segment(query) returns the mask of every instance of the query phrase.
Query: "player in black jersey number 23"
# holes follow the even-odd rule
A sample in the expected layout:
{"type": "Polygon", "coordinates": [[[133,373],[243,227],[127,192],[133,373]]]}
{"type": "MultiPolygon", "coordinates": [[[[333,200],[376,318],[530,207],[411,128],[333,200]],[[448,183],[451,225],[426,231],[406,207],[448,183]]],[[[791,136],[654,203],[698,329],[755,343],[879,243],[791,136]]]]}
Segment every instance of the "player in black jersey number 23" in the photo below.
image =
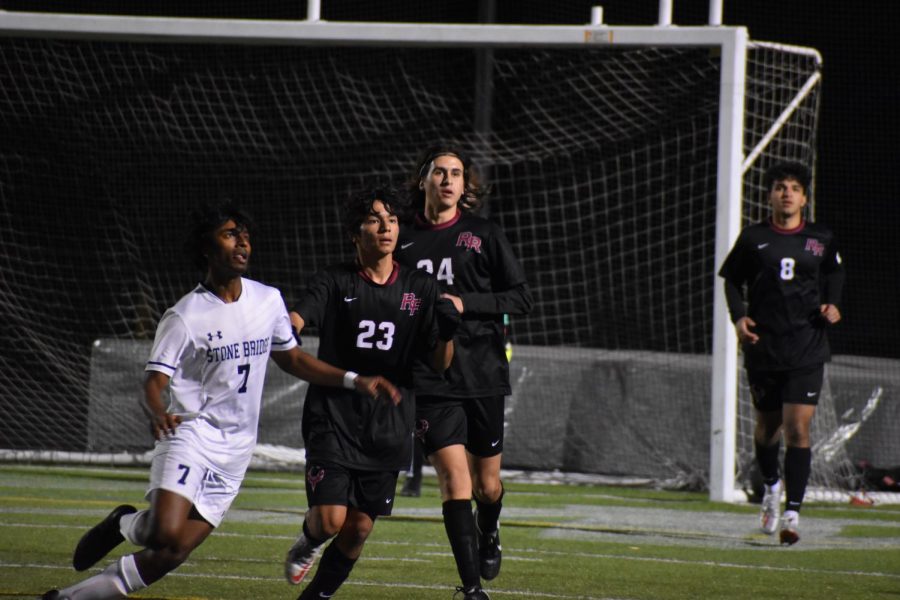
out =
{"type": "Polygon", "coordinates": [[[801,163],[781,163],[766,171],[764,180],[772,215],[767,221],[748,226],[741,233],[718,274],[724,278],[727,304],[744,352],[745,367],[756,415],[754,436],[755,456],[766,487],[760,517],[762,531],[773,535],[778,528],[782,487],[779,471],[780,440],[783,432],[786,447],[784,462],[785,511],[780,520],[780,542],[789,545],[799,541],[799,514],[811,468],[810,426],[822,387],[825,363],[831,359],[826,330],[841,319],[839,306],[844,279],[844,272],[831,230],[802,218],[811,179],[810,171],[801,163]],[[746,284],[747,304],[745,308],[742,288],[746,284]]]}
{"type": "Polygon", "coordinates": [[[378,516],[391,514],[398,472],[409,463],[415,406],[413,394],[413,361],[424,357],[428,368],[440,375],[451,362],[454,346],[452,339],[461,317],[450,301],[440,299],[436,281],[423,272],[398,265],[392,258],[399,232],[398,211],[401,202],[389,187],[373,187],[350,196],[344,210],[344,229],[356,248],[356,261],[329,267],[316,275],[289,315],[298,333],[308,324],[320,328],[319,357],[350,371],[348,378],[379,372],[398,387],[401,398],[370,398],[356,392],[348,379],[347,390],[310,385],[305,401],[302,428],[306,451],[306,492],[309,508],[299,537],[288,553],[284,571],[290,583],[299,585],[311,568],[320,548],[331,537],[335,539],[325,550],[315,576],[298,598],[330,598],[348,577],[378,516]]]}
{"type": "Polygon", "coordinates": [[[533,303],[522,268],[500,226],[475,214],[485,194],[465,152],[450,145],[438,145],[425,150],[407,184],[416,212],[412,226],[402,228],[397,257],[398,262],[433,273],[445,297],[451,300],[462,315],[462,323],[454,339],[454,358],[443,379],[424,369],[416,370],[417,434],[438,476],[445,527],[462,584],[465,600],[486,599],[479,579],[491,580],[499,574],[501,558],[499,524],[503,487],[500,478],[505,396],[510,394],[509,365],[505,349],[503,314],[527,315],[533,303]],[[476,502],[476,515],[472,515],[472,497],[476,502]]]}

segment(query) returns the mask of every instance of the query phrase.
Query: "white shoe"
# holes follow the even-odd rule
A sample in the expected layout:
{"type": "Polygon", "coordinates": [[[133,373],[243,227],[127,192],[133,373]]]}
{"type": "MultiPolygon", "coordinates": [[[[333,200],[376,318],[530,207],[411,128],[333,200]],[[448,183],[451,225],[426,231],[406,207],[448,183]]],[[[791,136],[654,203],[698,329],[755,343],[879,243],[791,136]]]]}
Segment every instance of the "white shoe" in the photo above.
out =
{"type": "Polygon", "coordinates": [[[799,528],[799,514],[795,511],[786,511],[781,519],[780,542],[783,545],[792,545],[798,542],[800,538],[798,530],[799,528]]]}
{"type": "Polygon", "coordinates": [[[774,534],[777,529],[779,520],[782,489],[782,484],[780,480],[771,486],[765,486],[765,492],[760,513],[760,525],[763,532],[767,534],[774,534]]]}
{"type": "Polygon", "coordinates": [[[288,582],[293,585],[299,585],[304,579],[313,566],[316,559],[323,546],[312,547],[305,535],[302,534],[292,547],[287,554],[284,567],[285,569],[285,576],[288,582]]]}

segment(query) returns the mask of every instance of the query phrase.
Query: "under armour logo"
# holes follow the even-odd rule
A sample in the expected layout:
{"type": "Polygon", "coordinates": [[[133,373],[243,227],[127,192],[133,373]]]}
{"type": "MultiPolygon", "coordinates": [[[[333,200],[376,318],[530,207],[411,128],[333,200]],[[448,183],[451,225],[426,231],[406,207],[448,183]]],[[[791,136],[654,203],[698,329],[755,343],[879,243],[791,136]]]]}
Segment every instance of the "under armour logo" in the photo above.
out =
{"type": "MultiPolygon", "coordinates": [[[[217,330],[215,336],[219,339],[221,340],[223,338],[221,330],[217,330]]],[[[208,341],[213,341],[214,335],[213,333],[209,332],[207,333],[208,339],[208,341]]]]}

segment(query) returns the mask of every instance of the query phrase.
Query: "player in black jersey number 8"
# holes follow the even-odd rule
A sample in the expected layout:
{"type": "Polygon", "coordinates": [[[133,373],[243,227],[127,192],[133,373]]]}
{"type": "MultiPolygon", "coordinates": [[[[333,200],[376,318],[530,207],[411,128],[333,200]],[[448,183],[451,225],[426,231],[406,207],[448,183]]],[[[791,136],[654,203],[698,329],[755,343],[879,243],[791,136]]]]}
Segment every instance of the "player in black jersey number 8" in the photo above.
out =
{"type": "Polygon", "coordinates": [[[811,468],[810,427],[822,386],[825,362],[831,360],[826,330],[842,319],[839,306],[844,279],[843,265],[831,231],[819,224],[806,221],[803,216],[811,180],[810,171],[800,163],[781,163],[769,169],[764,179],[771,210],[770,220],[744,228],[718,274],[724,278],[727,304],[744,352],[745,365],[756,416],[754,436],[756,460],[766,486],[760,517],[760,526],[765,533],[772,534],[778,529],[782,486],[779,471],[779,454],[782,431],[785,439],[784,476],[786,507],[780,522],[780,542],[789,545],[799,541],[799,514],[811,468]],[[747,285],[747,304],[745,308],[742,287],[747,285]]]}

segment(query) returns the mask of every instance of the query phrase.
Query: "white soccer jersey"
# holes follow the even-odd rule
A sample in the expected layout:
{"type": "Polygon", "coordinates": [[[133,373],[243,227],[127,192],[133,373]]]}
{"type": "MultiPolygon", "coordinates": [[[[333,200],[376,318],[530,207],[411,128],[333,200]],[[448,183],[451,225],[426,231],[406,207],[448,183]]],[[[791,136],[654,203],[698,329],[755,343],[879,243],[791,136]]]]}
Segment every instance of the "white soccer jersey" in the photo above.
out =
{"type": "Polygon", "coordinates": [[[242,292],[237,302],[227,303],[200,284],[163,314],[145,370],[162,372],[170,376],[170,413],[185,415],[186,419],[175,431],[178,436],[194,435],[210,461],[227,474],[241,478],[249,463],[256,440],[262,391],[270,351],[288,350],[296,346],[285,305],[279,290],[242,277],[242,292]]]}

